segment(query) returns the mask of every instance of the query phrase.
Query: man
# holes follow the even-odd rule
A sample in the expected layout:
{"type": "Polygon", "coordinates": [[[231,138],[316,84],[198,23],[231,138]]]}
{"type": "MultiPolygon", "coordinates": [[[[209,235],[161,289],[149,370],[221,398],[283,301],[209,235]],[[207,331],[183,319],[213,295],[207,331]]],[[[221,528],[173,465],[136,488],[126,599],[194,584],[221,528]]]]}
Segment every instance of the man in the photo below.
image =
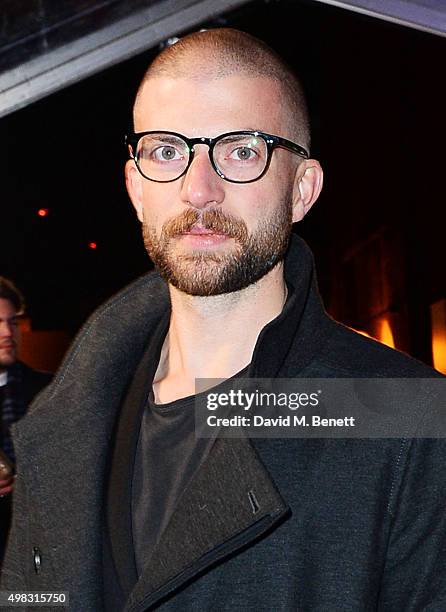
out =
{"type": "Polygon", "coordinates": [[[432,369],[357,334],[330,319],[324,311],[317,290],[311,253],[301,239],[290,235],[292,223],[300,221],[317,199],[323,182],[320,164],[309,156],[308,118],[300,83],[278,57],[261,42],[241,32],[224,29],[191,34],[163,52],[149,68],[138,91],[134,112],[135,134],[130,135],[126,183],[140,222],[147,251],[159,270],[135,282],[96,313],[81,332],[52,385],[14,432],[19,455],[16,512],[2,588],[7,590],[70,591],[70,610],[286,611],[371,610],[446,610],[446,514],[444,510],[446,448],[443,442],[413,438],[363,440],[194,438],[195,379],[202,378],[351,377],[431,377],[432,369]]]}
{"type": "MultiPolygon", "coordinates": [[[[17,360],[17,351],[19,334],[17,318],[24,310],[24,299],[12,282],[0,276],[0,425],[0,448],[4,454],[3,463],[13,466],[15,458],[10,429],[11,425],[23,417],[29,404],[33,398],[44,386],[50,382],[51,376],[45,373],[34,370],[17,360]]],[[[10,503],[14,480],[13,468],[9,475],[5,473],[0,478],[0,564],[3,557],[10,520],[11,507],[10,503]]]]}

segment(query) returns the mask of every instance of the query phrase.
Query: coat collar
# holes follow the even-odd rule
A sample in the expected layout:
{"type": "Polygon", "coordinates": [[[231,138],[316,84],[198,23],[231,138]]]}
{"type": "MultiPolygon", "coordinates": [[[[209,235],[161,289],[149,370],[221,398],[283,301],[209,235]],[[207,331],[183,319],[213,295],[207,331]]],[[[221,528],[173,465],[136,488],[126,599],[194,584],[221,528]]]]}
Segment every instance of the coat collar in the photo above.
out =
{"type": "Polygon", "coordinates": [[[303,240],[293,233],[285,260],[285,279],[292,293],[280,315],[263,328],[257,340],[250,369],[250,376],[258,378],[273,378],[279,376],[294,375],[310,363],[332,331],[332,321],[325,311],[319,294],[312,252],[303,240]],[[288,370],[292,364],[292,373],[288,370]]]}

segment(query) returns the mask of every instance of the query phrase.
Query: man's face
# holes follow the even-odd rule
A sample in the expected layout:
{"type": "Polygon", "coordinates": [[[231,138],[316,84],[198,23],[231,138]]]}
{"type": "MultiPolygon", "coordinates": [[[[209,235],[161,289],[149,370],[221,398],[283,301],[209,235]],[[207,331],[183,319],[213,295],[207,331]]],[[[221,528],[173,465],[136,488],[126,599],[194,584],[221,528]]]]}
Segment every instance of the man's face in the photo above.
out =
{"type": "MultiPolygon", "coordinates": [[[[127,167],[127,182],[130,194],[143,226],[144,242],[149,255],[166,280],[183,291],[192,295],[215,295],[239,290],[261,278],[283,258],[287,246],[292,223],[292,198],[294,177],[299,158],[284,150],[275,150],[267,173],[258,181],[245,184],[230,183],[218,176],[211,166],[206,145],[197,145],[194,159],[186,175],[171,183],[158,183],[147,180],[139,175],[131,160],[127,167]]],[[[136,114],[136,131],[163,130],[176,132],[189,137],[212,137],[235,130],[259,130],[287,137],[278,83],[268,79],[240,75],[211,80],[157,77],[147,83],[140,99],[136,114]]]]}
{"type": "Polygon", "coordinates": [[[18,337],[17,313],[14,307],[10,301],[2,298],[0,298],[0,370],[1,370],[13,364],[16,360],[18,337]]]}

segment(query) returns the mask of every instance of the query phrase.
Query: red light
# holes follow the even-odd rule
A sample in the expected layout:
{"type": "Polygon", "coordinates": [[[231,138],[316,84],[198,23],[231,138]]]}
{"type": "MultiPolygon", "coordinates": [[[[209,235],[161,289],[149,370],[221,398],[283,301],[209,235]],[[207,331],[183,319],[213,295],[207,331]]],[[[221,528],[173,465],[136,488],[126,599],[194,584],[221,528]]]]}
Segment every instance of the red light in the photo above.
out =
{"type": "Polygon", "coordinates": [[[49,213],[49,209],[47,208],[40,208],[37,213],[40,217],[46,217],[49,213]]]}
{"type": "Polygon", "coordinates": [[[97,243],[93,242],[90,242],[88,246],[89,246],[89,248],[93,250],[97,248],[97,243]]]}

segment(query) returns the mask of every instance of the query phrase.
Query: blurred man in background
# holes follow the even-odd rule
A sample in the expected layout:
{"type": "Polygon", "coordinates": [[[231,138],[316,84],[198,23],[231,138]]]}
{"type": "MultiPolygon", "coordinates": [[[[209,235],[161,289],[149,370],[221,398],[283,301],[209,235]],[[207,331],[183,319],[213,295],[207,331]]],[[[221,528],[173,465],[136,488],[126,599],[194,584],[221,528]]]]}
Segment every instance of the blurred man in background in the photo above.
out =
{"type": "Polygon", "coordinates": [[[18,318],[24,311],[24,298],[13,283],[5,278],[0,277],[0,441],[2,454],[0,456],[1,467],[0,474],[0,564],[3,557],[6,539],[9,527],[11,510],[11,494],[13,489],[15,456],[10,431],[10,426],[24,415],[33,398],[51,379],[52,375],[34,370],[18,360],[17,356],[19,337],[18,318]]]}

